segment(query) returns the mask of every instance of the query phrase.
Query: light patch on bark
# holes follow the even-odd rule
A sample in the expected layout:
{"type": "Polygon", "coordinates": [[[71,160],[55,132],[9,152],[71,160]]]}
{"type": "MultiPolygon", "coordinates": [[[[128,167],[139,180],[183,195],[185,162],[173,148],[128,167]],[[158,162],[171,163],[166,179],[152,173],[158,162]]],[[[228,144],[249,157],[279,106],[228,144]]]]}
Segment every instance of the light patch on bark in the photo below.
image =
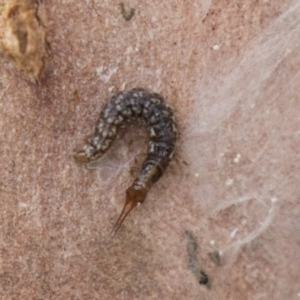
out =
{"type": "Polygon", "coordinates": [[[3,30],[0,38],[0,42],[3,53],[10,59],[18,70],[25,73],[31,81],[35,81],[40,77],[42,69],[44,65],[44,59],[46,54],[45,41],[45,29],[42,25],[37,13],[38,4],[33,0],[12,0],[7,2],[2,15],[1,21],[3,30]]]}

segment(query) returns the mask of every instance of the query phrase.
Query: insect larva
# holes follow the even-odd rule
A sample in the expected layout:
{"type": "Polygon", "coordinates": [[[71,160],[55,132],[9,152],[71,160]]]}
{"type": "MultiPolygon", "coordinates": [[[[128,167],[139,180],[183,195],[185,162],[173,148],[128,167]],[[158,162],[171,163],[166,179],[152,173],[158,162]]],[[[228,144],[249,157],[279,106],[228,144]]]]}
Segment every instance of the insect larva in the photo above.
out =
{"type": "Polygon", "coordinates": [[[147,156],[143,163],[138,175],[131,186],[126,191],[126,200],[122,211],[113,229],[114,235],[116,234],[129,212],[139,204],[144,202],[147,194],[154,183],[158,181],[165,171],[173,157],[174,153],[177,134],[177,127],[171,107],[165,102],[162,96],[156,93],[151,93],[144,89],[140,88],[136,88],[131,90],[119,93],[113,96],[110,101],[106,104],[101,112],[93,134],[89,139],[88,145],[84,146],[83,150],[76,153],[74,157],[77,162],[84,163],[88,163],[99,159],[110,147],[117,135],[118,129],[125,123],[132,120],[139,119],[143,121],[148,128],[149,136],[150,137],[148,147],[147,156]]]}

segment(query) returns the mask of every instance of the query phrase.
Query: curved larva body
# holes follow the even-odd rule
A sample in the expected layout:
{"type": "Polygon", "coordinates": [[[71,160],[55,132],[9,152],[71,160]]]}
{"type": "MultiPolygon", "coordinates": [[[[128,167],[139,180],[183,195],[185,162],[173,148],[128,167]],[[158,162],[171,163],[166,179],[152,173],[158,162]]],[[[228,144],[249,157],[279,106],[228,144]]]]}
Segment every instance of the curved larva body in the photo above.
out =
{"type": "Polygon", "coordinates": [[[126,201],[122,212],[114,228],[116,232],[128,214],[138,203],[142,203],[145,199],[147,193],[155,182],[162,176],[174,155],[175,145],[177,134],[177,128],[171,107],[167,105],[159,94],[149,92],[140,88],[136,88],[125,92],[121,92],[115,95],[111,98],[110,102],[105,105],[101,113],[93,134],[89,139],[89,144],[85,146],[82,151],[78,152],[75,156],[76,161],[83,163],[87,163],[100,158],[110,147],[117,134],[118,129],[127,122],[136,119],[141,119],[147,125],[150,139],[149,140],[147,156],[143,163],[138,175],[131,186],[126,190],[126,201]],[[125,214],[125,207],[130,204],[128,211],[125,214]]]}

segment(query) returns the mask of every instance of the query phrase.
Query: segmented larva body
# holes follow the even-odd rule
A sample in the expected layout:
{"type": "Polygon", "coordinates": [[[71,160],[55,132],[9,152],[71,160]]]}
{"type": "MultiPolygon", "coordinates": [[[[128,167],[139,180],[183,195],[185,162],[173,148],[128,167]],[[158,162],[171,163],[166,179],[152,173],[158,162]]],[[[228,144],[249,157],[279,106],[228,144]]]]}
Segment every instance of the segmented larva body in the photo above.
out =
{"type": "Polygon", "coordinates": [[[126,190],[126,201],[122,212],[114,228],[115,234],[130,211],[138,204],[144,202],[147,193],[155,182],[162,176],[173,157],[174,153],[177,134],[177,127],[171,107],[165,102],[162,96],[156,93],[151,93],[144,89],[137,88],[127,91],[121,92],[113,96],[109,102],[104,107],[95,128],[95,131],[89,139],[89,144],[84,146],[83,150],[75,154],[76,161],[83,163],[91,162],[100,158],[110,147],[117,135],[118,129],[126,123],[136,119],[141,119],[147,126],[150,137],[148,147],[147,156],[143,163],[138,175],[131,186],[126,190]],[[125,214],[126,205],[130,206],[125,214]]]}

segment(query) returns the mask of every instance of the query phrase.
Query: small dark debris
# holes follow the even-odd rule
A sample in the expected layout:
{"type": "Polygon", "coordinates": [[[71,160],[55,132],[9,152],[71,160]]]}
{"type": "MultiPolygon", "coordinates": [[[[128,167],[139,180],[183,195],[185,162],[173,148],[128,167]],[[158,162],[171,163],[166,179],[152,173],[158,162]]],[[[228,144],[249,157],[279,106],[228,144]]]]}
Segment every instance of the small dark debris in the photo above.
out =
{"type": "Polygon", "coordinates": [[[187,230],[185,232],[187,239],[187,249],[189,261],[188,266],[189,270],[193,273],[200,285],[207,285],[208,288],[210,288],[210,284],[208,275],[203,271],[201,269],[197,256],[197,251],[199,246],[197,241],[196,238],[191,231],[187,230]]]}
{"type": "Polygon", "coordinates": [[[191,231],[186,230],[185,233],[187,237],[188,241],[187,249],[190,256],[194,256],[198,248],[198,244],[196,240],[196,239],[191,231]]]}
{"type": "Polygon", "coordinates": [[[222,264],[221,258],[220,254],[218,250],[214,250],[216,251],[210,252],[208,254],[209,256],[212,260],[217,266],[221,266],[222,264]]]}
{"type": "Polygon", "coordinates": [[[123,17],[126,21],[130,21],[133,17],[135,13],[135,9],[133,8],[132,7],[128,13],[127,10],[126,11],[125,6],[123,2],[122,1],[119,5],[121,10],[121,13],[123,17]]]}
{"type": "Polygon", "coordinates": [[[203,271],[200,271],[200,275],[201,275],[199,282],[201,285],[207,285],[209,281],[208,275],[203,271]]]}

